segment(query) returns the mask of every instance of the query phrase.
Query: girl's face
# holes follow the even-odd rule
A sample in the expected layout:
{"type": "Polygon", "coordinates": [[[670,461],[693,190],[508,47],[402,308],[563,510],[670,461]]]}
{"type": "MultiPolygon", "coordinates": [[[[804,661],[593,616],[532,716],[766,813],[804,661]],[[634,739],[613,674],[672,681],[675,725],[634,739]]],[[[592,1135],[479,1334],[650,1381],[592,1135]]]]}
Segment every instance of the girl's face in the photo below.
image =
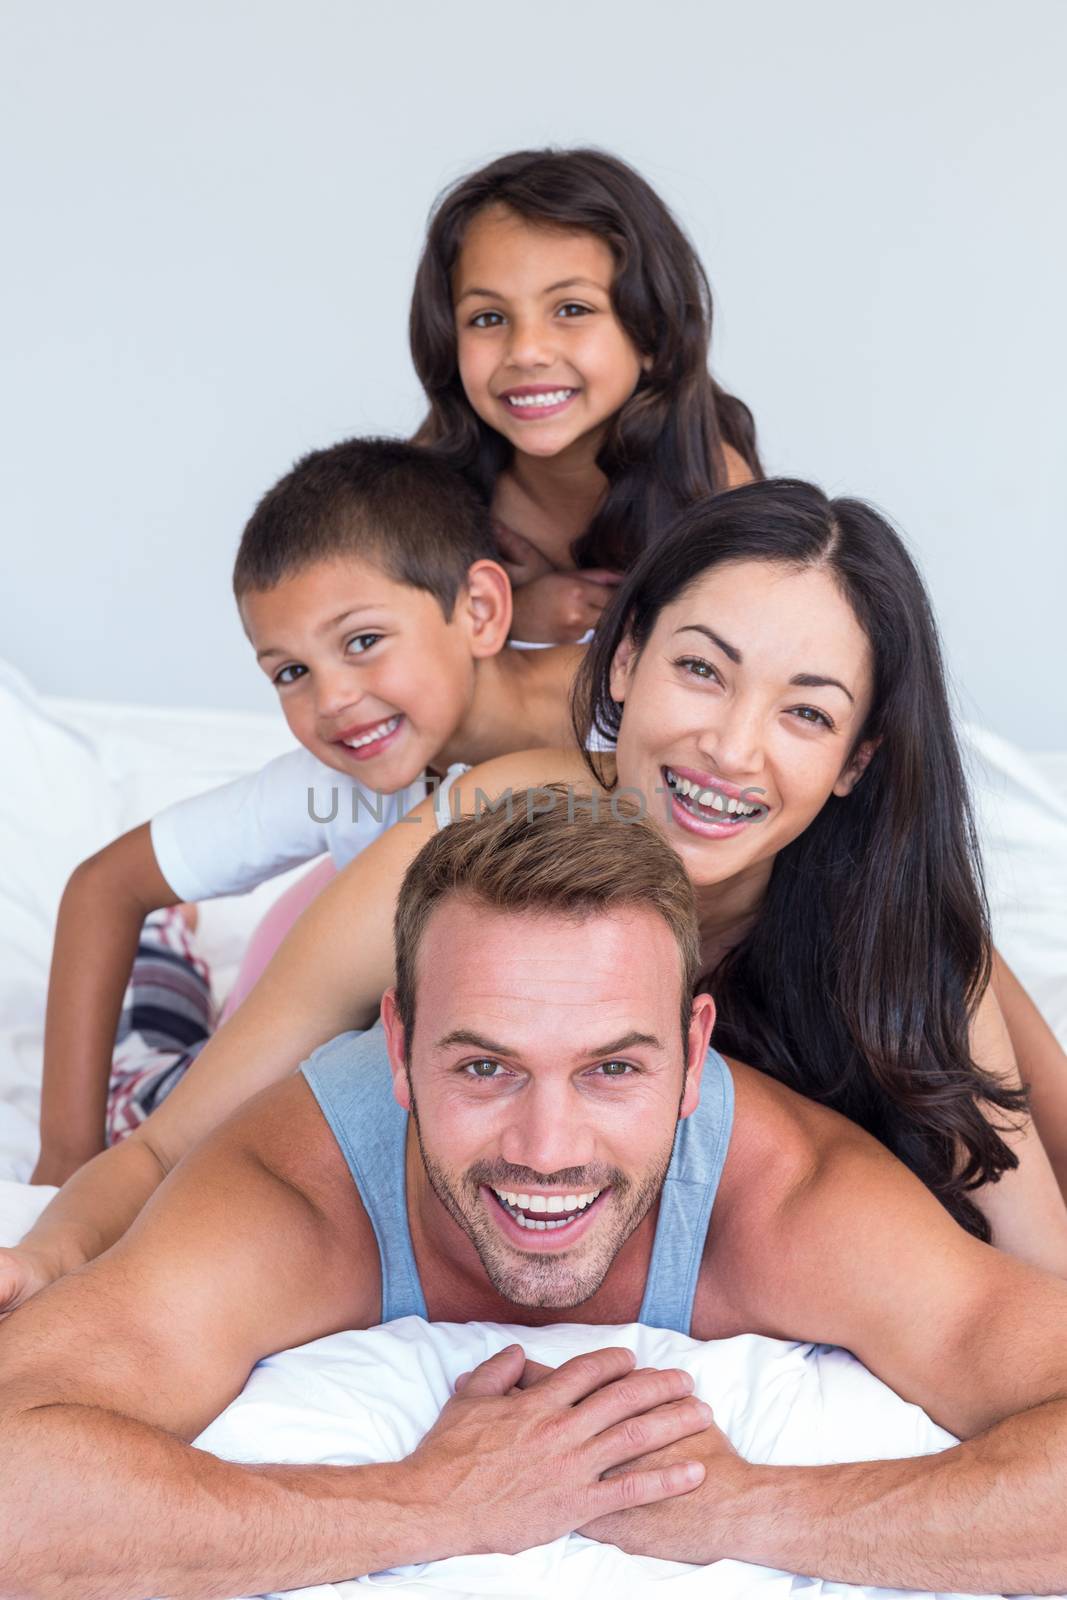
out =
{"type": "Polygon", "coordinates": [[[615,266],[609,246],[592,234],[531,225],[503,206],[494,206],[479,214],[469,227],[452,275],[459,376],[474,412],[528,456],[555,457],[579,444],[593,457],[599,448],[605,424],[634,392],[644,362],[616,317],[610,298],[615,266]]]}
{"type": "Polygon", "coordinates": [[[790,567],[776,562],[742,561],[715,567],[663,610],[640,656],[628,640],[617,651],[612,674],[612,696],[625,703],[617,747],[618,784],[643,794],[649,816],[679,854],[697,888],[737,877],[767,878],[774,856],[809,825],[830,797],[848,795],[875,749],[868,741],[850,755],[871,704],[873,663],[870,645],[846,598],[826,570],[790,567]]]}

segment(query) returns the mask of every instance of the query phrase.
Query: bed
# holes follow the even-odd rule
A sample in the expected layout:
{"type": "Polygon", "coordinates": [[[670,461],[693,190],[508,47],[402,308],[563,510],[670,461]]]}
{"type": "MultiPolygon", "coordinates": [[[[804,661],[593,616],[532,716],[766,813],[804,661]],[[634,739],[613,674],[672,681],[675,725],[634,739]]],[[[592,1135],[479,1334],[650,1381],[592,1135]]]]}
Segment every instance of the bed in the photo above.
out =
{"type": "MultiPolygon", "coordinates": [[[[844,1351],[749,1336],[708,1344],[637,1326],[599,1331],[570,1326],[519,1330],[487,1324],[431,1325],[409,1318],[382,1328],[336,1335],[260,1363],[240,1397],[198,1439],[199,1446],[236,1460],[359,1462],[403,1457],[431,1424],[459,1373],[518,1336],[533,1357],[553,1365],[595,1344],[624,1343],[636,1350],[640,1364],[685,1365],[736,1447],[753,1460],[801,1463],[912,1455],[940,1449],[953,1441],[918,1409],[899,1399],[844,1351]]],[[[44,1005],[54,917],[66,876],[84,856],[168,802],[251,770],[292,745],[279,716],[134,707],[41,697],[14,668],[0,661],[0,733],[6,758],[0,794],[0,1243],[14,1242],[51,1193],[26,1185],[35,1157],[44,1005]]],[[[997,943],[1067,1044],[1067,754],[1029,754],[980,729],[964,729],[984,845],[997,943]]],[[[514,1557],[466,1557],[298,1591],[303,1600],[338,1600],[374,1587],[395,1596],[552,1596],[559,1600],[595,1595],[704,1597],[871,1596],[889,1591],[853,1588],[725,1560],[705,1569],[626,1556],[576,1535],[514,1557]]],[[[242,899],[213,902],[202,911],[200,941],[223,999],[252,926],[296,874],[287,874],[242,899]]]]}

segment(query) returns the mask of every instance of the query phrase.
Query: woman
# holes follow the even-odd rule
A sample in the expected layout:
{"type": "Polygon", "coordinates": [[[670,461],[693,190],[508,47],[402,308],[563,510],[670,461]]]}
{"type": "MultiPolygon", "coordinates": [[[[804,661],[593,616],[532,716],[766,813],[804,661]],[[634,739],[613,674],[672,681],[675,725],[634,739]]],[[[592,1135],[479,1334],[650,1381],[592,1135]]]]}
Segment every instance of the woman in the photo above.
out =
{"type": "MultiPolygon", "coordinates": [[[[687,510],[663,544],[640,559],[599,628],[575,696],[575,725],[583,746],[592,734],[615,751],[537,751],[501,758],[466,773],[449,799],[466,813],[546,781],[636,795],[685,863],[698,895],[705,981],[719,1000],[718,1044],[863,1125],[911,1167],[965,1228],[1032,1263],[1067,1275],[1067,1211],[1030,1118],[1008,1037],[989,983],[991,953],[969,810],[950,718],[937,635],[921,579],[896,534],[871,508],[792,481],[769,481],[709,499],[687,510]]],[[[400,878],[438,818],[429,799],[346,868],[303,915],[255,990],[141,1130],[76,1173],[16,1252],[0,1253],[0,1305],[11,1304],[112,1243],[181,1154],[252,1093],[287,1074],[318,1044],[349,1028],[369,1026],[392,975],[391,915],[400,878]]]]}

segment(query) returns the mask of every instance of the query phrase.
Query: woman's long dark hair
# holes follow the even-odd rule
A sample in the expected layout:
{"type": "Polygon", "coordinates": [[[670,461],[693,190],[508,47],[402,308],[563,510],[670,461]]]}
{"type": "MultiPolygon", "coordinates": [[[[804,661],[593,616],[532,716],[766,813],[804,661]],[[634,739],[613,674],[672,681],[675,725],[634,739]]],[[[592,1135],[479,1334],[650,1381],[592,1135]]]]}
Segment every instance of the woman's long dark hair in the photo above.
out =
{"type": "MultiPolygon", "coordinates": [[[[871,646],[874,678],[872,708],[855,741],[878,740],[876,751],[851,795],[830,798],[806,830],[776,855],[763,904],[749,933],[705,980],[718,1005],[715,1044],[866,1128],[915,1172],[966,1230],[987,1241],[990,1227],[968,1192],[1019,1164],[980,1103],[1011,1116],[1026,1111],[1026,1092],[1008,1088],[974,1062],[968,1028],[990,978],[991,944],[975,829],[948,701],[937,630],[924,585],[901,540],[879,514],[858,499],[829,499],[813,485],[772,479],[711,498],[686,510],[656,550],[644,557],[620,587],[588,650],[574,693],[574,725],[583,749],[592,731],[614,743],[625,709],[610,696],[611,661],[626,633],[643,649],[662,610],[705,573],[726,562],[765,561],[827,570],[848,600],[871,646]]],[[[585,759],[602,782],[601,764],[591,751],[585,759]]]]}
{"type": "Polygon", "coordinates": [[[710,287],[698,257],[669,210],[640,175],[619,159],[593,149],[543,150],[511,153],[463,179],[438,199],[416,275],[410,318],[410,340],[414,365],[431,404],[415,442],[434,445],[464,471],[488,502],[497,477],[511,459],[511,445],[475,413],[465,395],[458,372],[451,278],[469,223],[489,206],[500,205],[535,224],[591,233],[609,245],[616,263],[611,300],[620,322],[640,354],[652,358],[634,393],[612,420],[596,461],[610,487],[590,526],[573,547],[577,565],[627,569],[685,505],[727,486],[723,444],[737,450],[755,477],[762,477],[751,411],[712,380],[707,365],[712,313],[710,287]]]}

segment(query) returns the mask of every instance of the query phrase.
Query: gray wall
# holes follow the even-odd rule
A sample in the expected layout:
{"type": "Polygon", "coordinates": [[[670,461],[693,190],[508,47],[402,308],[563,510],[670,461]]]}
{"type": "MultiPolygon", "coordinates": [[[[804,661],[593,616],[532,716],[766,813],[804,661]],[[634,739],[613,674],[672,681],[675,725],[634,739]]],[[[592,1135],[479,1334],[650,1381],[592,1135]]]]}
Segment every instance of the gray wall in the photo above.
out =
{"type": "Polygon", "coordinates": [[[891,7],[835,0],[738,4],[598,0],[518,6],[412,0],[382,8],[352,0],[4,1],[0,17],[4,246],[1,258],[4,365],[0,650],[48,691],[121,700],[265,708],[271,693],[252,665],[228,595],[228,567],[241,524],[259,493],[302,451],[356,431],[407,431],[421,412],[404,340],[407,297],[428,204],[443,184],[492,155],[526,144],[596,142],[631,159],[675,207],[703,254],[717,298],[716,371],[755,408],[768,466],[871,498],[893,515],[917,551],[933,592],[964,711],[1032,748],[1067,748],[1063,470],[1065,344],[1063,162],[1067,122],[1062,85],[1067,8],[1058,0],[900,0],[891,7]]]}

